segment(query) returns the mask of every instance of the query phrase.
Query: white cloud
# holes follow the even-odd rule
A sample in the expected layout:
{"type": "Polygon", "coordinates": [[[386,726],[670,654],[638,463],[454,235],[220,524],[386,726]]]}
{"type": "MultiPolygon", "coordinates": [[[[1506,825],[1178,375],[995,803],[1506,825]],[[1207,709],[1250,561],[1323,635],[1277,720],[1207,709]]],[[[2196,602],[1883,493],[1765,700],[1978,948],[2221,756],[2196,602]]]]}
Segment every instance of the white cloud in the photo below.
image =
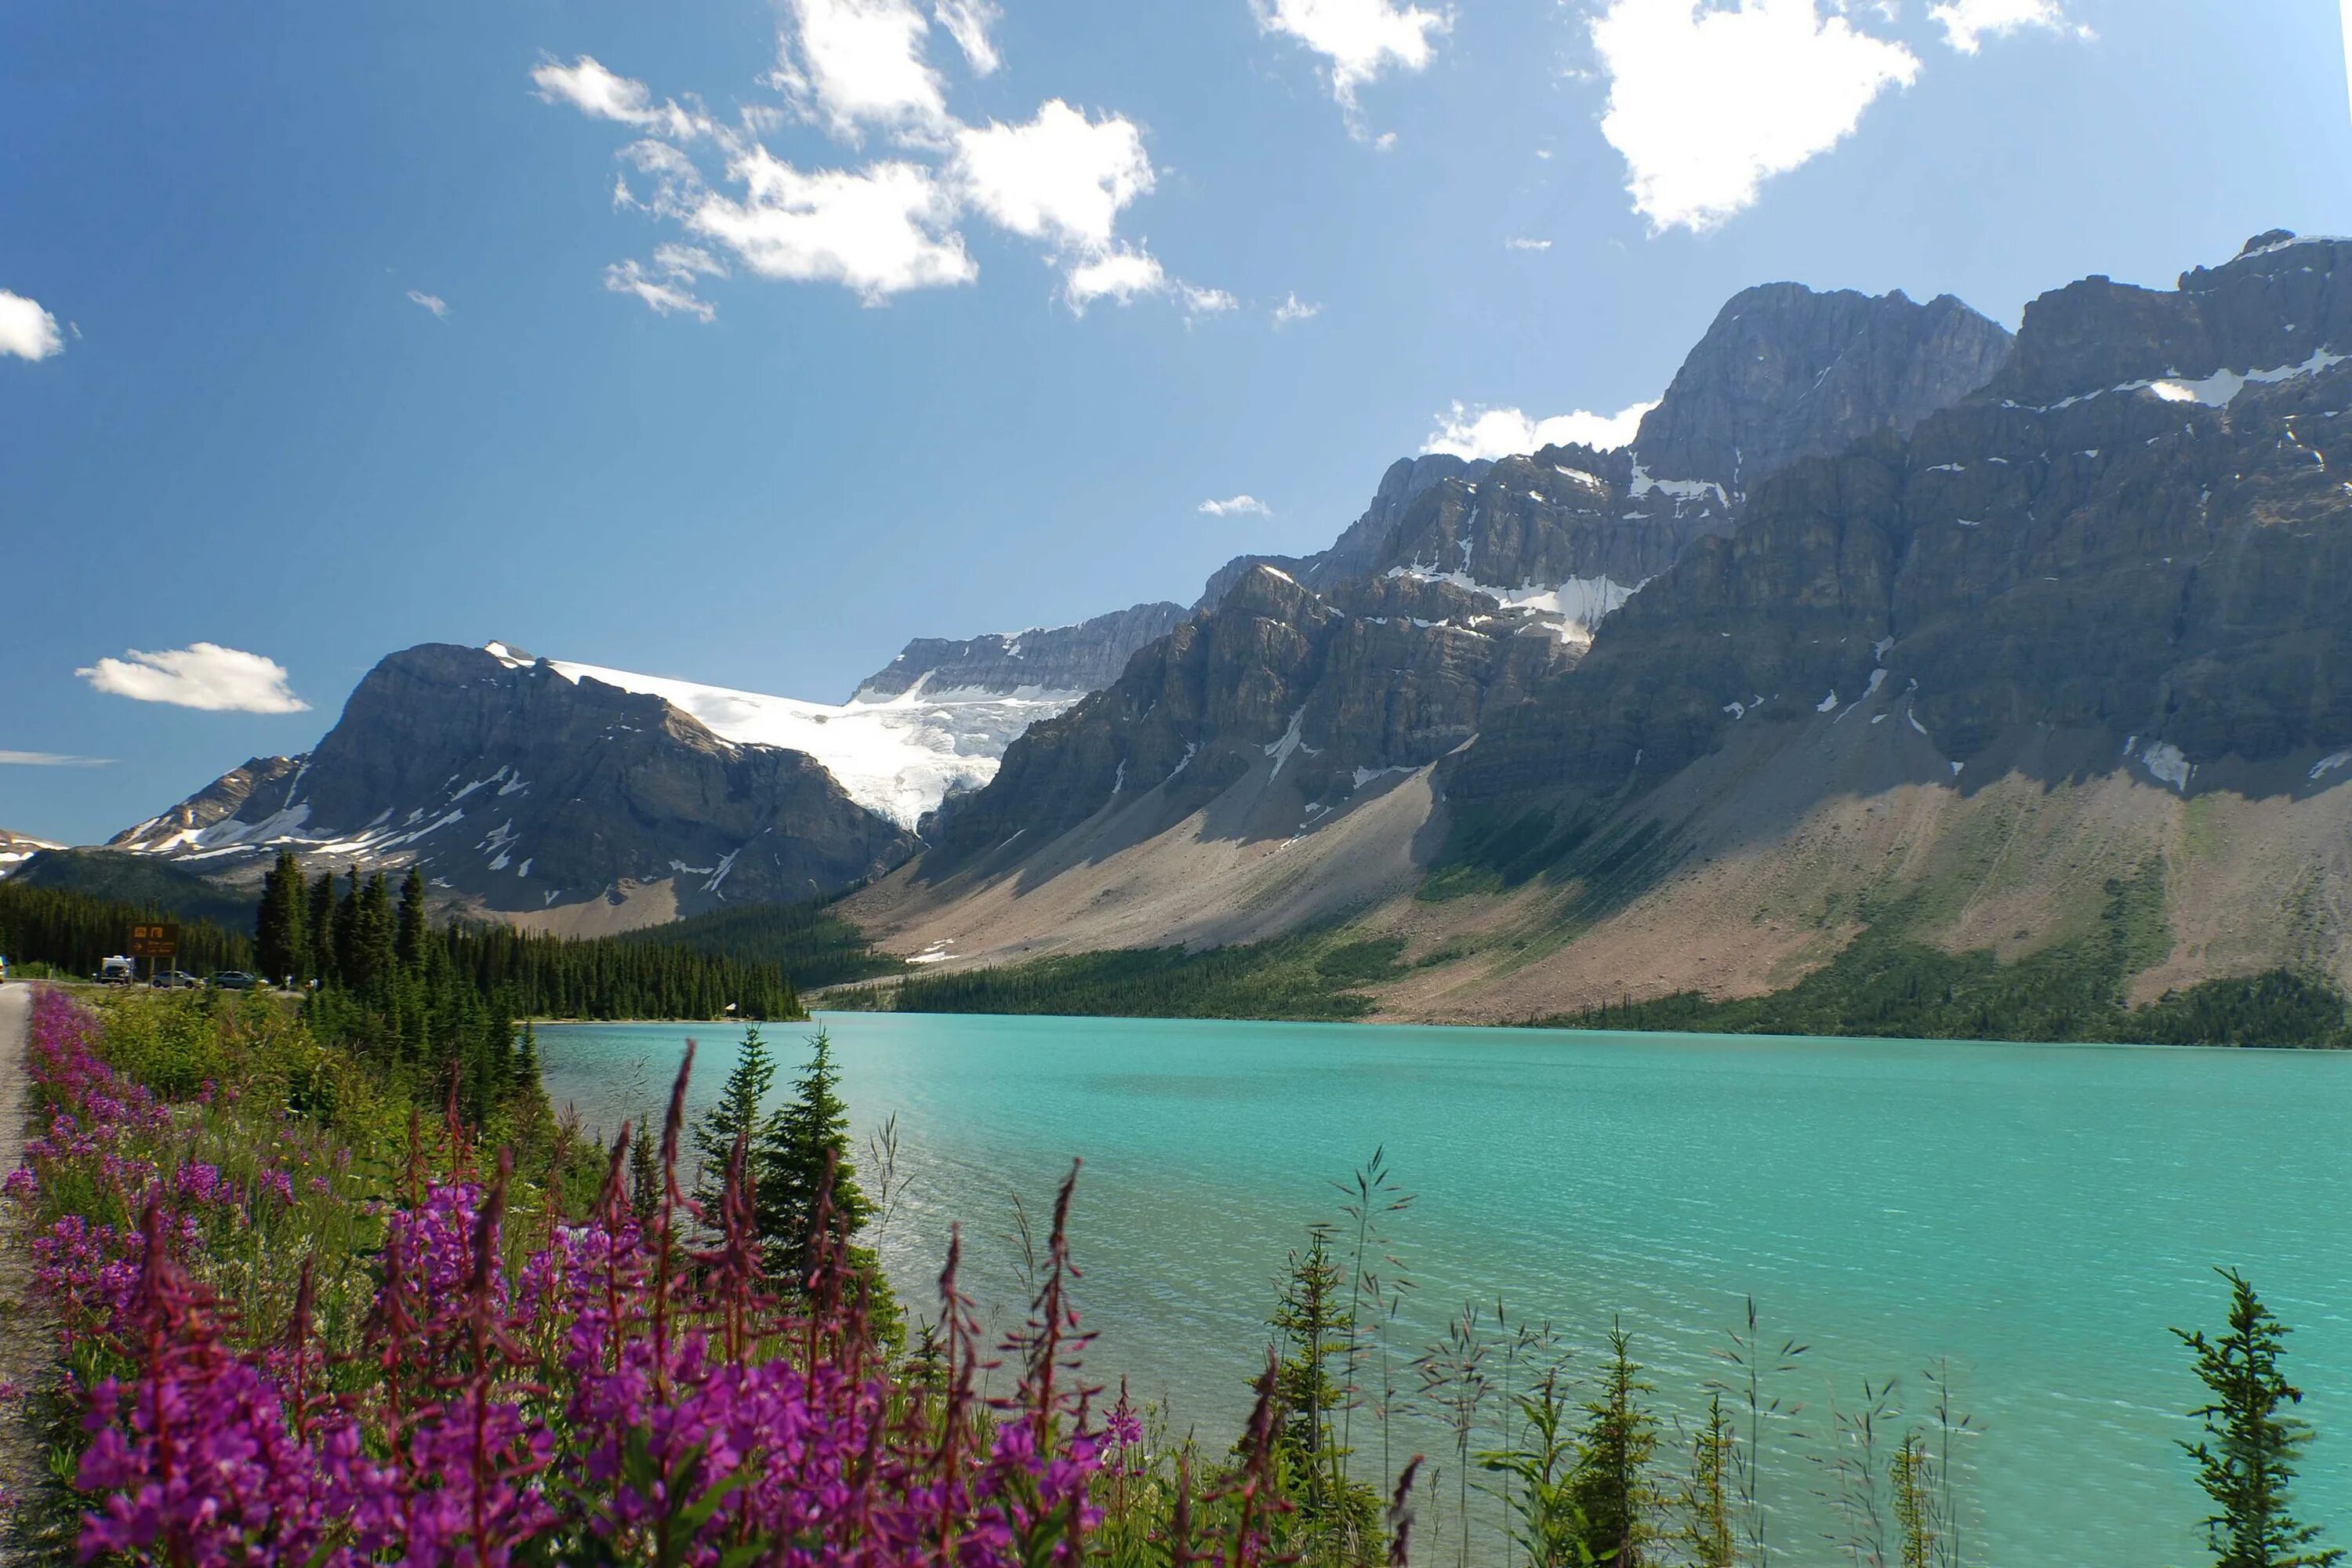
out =
{"type": "Polygon", "coordinates": [[[1642,418],[1656,403],[1639,403],[1612,416],[1582,411],[1535,420],[1515,407],[1470,407],[1454,401],[1448,413],[1441,415],[1422,449],[1425,452],[1446,453],[1471,459],[1528,454],[1547,446],[1580,444],[1606,451],[1627,446],[1633,440],[1642,418]]]}
{"type": "Polygon", "coordinates": [[[136,700],[208,710],[280,714],[305,711],[310,706],[289,690],[287,670],[270,658],[208,642],[196,642],[186,648],[152,653],[128,650],[124,658],[104,658],[74,672],[99,690],[136,700]]]}
{"type": "MultiPolygon", "coordinates": [[[[1929,7],[1928,16],[1944,28],[1946,44],[1965,55],[1978,54],[1985,36],[2002,37],[2031,27],[2064,31],[2070,25],[2061,0],[1950,0],[1929,7]]],[[[2078,29],[2086,37],[2089,28],[2078,29]]]]}
{"type": "Polygon", "coordinates": [[[1357,89],[1391,66],[1408,71],[1420,71],[1432,58],[1433,39],[1451,29],[1451,13],[1426,10],[1391,0],[1253,0],[1261,30],[1288,36],[1326,58],[1333,94],[1354,125],[1357,89]]]}
{"type": "Polygon", "coordinates": [[[1549,250],[1554,242],[1547,238],[1532,238],[1514,237],[1505,239],[1506,247],[1510,249],[1538,252],[1549,250]]]}
{"type": "Polygon", "coordinates": [[[753,273],[791,281],[840,281],[872,304],[907,289],[968,283],[978,272],[953,227],[954,204],[929,168],[907,162],[882,162],[857,172],[839,170],[803,172],[755,145],[730,161],[729,174],[748,188],[744,201],[708,194],[690,216],[690,227],[729,247],[753,273]]]}
{"type": "Polygon", "coordinates": [[[445,300],[439,296],[412,289],[406,291],[406,298],[438,319],[446,319],[449,309],[445,300]]]}
{"type": "Polygon", "coordinates": [[[1237,309],[1239,302],[1235,296],[1223,289],[1201,287],[1179,280],[1173,284],[1175,295],[1189,318],[1228,313],[1237,309]]]}
{"type": "Polygon", "coordinates": [[[924,58],[923,46],[929,26],[911,0],[791,0],[796,46],[782,48],[776,80],[810,112],[822,117],[834,135],[853,141],[868,125],[904,131],[935,131],[948,123],[941,80],[924,58]]]}
{"type": "Polygon", "coordinates": [[[1318,314],[1322,308],[1321,303],[1303,301],[1293,292],[1288,292],[1281,302],[1275,306],[1271,313],[1272,321],[1278,328],[1295,322],[1310,319],[1318,314]]]}
{"type": "Polygon", "coordinates": [[[548,56],[530,74],[543,101],[571,104],[591,118],[656,130],[684,140],[714,128],[705,116],[667,100],[656,106],[644,82],[618,75],[590,56],[582,55],[567,67],[548,56]]]}
{"type": "Polygon", "coordinates": [[[1223,500],[1204,500],[1196,510],[1201,513],[1222,518],[1239,515],[1271,516],[1270,508],[1254,497],[1244,493],[1223,500]]]}
{"type": "Polygon", "coordinates": [[[657,247],[650,267],[630,258],[606,268],[605,287],[611,291],[634,295],[660,315],[690,314],[707,324],[716,319],[716,307],[695,294],[695,279],[704,276],[726,277],[727,269],[714,256],[698,247],[667,244],[657,247]]]}
{"type": "Polygon", "coordinates": [[[988,0],[937,0],[932,15],[951,36],[976,76],[986,78],[1002,67],[1002,57],[989,36],[989,29],[1002,17],[1002,11],[988,0]]]}
{"type": "Polygon", "coordinates": [[[26,751],[0,750],[0,765],[79,767],[109,765],[114,759],[26,751]]]}
{"type": "Polygon", "coordinates": [[[1087,304],[1108,296],[1124,306],[1139,294],[1157,294],[1168,287],[1168,279],[1160,262],[1146,252],[1120,247],[1072,267],[1066,281],[1066,294],[1073,310],[1082,313],[1087,304]]]}
{"type": "Polygon", "coordinates": [[[1153,185],[1154,174],[1138,127],[1116,114],[1096,122],[1057,98],[1043,104],[1034,121],[1024,124],[957,128],[954,178],[971,205],[996,224],[1018,235],[1094,254],[1108,249],[1118,213],[1153,185]]]}
{"type": "MultiPolygon", "coordinates": [[[[622,149],[618,157],[641,178],[614,175],[610,205],[677,223],[756,275],[790,280],[842,282],[872,304],[908,289],[968,283],[979,274],[959,226],[971,216],[1045,247],[1064,276],[1063,298],[1077,313],[1096,300],[1156,295],[1178,304],[1189,320],[1238,310],[1233,294],[1171,277],[1142,244],[1118,236],[1122,213],[1154,185],[1155,173],[1139,126],[1117,112],[1091,116],[1059,98],[1046,100],[1027,122],[963,125],[947,114],[938,76],[921,58],[929,24],[911,0],[792,0],[776,80],[808,117],[853,140],[869,124],[891,127],[900,151],[861,168],[805,170],[777,156],[760,139],[783,118],[748,108],[733,126],[654,102],[646,89],[584,57],[569,68],[549,60],[532,74],[543,97],[648,132],[622,149]],[[723,158],[723,175],[705,173],[712,158],[723,158]]],[[[636,297],[656,310],[714,318],[694,280],[714,269],[666,265],[658,252],[653,263],[617,261],[605,270],[606,288],[636,297]]],[[[994,68],[986,29],[998,16],[991,0],[926,0],[979,70],[994,68]]]]}
{"type": "Polygon", "coordinates": [[[1814,0],[1739,0],[1732,8],[1702,8],[1698,0],[1612,0],[1591,25],[1591,36],[1611,85],[1601,132],[1627,163],[1633,205],[1659,233],[1677,226],[1704,232],[1753,204],[1764,179],[1790,171],[1829,150],[1854,130],[1864,109],[1890,86],[1910,86],[1921,65],[1903,45],[1857,31],[1843,15],[1823,16],[1814,0]]]}
{"type": "Polygon", "coordinates": [[[0,355],[13,355],[36,362],[62,352],[64,342],[54,316],[34,300],[0,289],[0,355]]]}

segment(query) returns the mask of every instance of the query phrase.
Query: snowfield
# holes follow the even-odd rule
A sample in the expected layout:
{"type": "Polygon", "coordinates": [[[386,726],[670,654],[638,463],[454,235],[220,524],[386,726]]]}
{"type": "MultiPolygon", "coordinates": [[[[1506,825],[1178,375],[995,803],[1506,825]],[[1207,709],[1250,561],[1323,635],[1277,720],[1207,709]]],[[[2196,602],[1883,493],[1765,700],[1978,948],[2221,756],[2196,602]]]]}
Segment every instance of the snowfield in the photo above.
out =
{"type": "MultiPolygon", "coordinates": [[[[1006,747],[1032,724],[1066,710],[1087,694],[1025,688],[1010,694],[975,689],[926,689],[929,677],[900,697],[834,705],[552,659],[549,666],[568,679],[590,679],[635,693],[659,696],[730,742],[799,750],[819,761],[854,801],[910,829],[951,790],[979,788],[993,778],[1006,747]]],[[[523,663],[495,643],[488,651],[519,667],[523,663]]]]}

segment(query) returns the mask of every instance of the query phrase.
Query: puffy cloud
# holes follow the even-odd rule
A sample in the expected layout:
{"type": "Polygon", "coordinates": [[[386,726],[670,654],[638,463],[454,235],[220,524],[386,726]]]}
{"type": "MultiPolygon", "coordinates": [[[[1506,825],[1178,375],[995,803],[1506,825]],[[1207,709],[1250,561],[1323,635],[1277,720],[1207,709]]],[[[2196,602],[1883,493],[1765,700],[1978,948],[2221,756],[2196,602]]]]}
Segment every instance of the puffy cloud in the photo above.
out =
{"type": "Polygon", "coordinates": [[[1244,493],[1223,500],[1204,500],[1197,509],[1198,512],[1221,518],[1238,515],[1271,516],[1271,508],[1252,496],[1244,493]]]}
{"type": "Polygon", "coordinates": [[[989,30],[1002,16],[1001,10],[988,0],[937,0],[932,15],[957,43],[975,76],[986,78],[1002,66],[1002,57],[989,36],[989,30]]]}
{"type": "Polygon", "coordinates": [[[952,224],[955,205],[929,169],[908,162],[881,162],[859,171],[802,171],[755,145],[730,161],[729,174],[747,187],[744,200],[708,194],[689,219],[693,230],[729,247],[752,272],[773,279],[842,282],[872,304],[908,289],[967,283],[978,273],[952,224]]]}
{"type": "MultiPolygon", "coordinates": [[[[1930,6],[1927,16],[1944,28],[1946,44],[1964,55],[1978,54],[1985,36],[2002,37],[2031,27],[2062,31],[2071,26],[2060,0],[1951,0],[1930,6]]],[[[2084,37],[2090,36],[2088,27],[2076,29],[2084,37]]]]}
{"type": "Polygon", "coordinates": [[[911,0],[790,0],[794,35],[781,55],[777,81],[812,114],[823,118],[834,135],[855,141],[866,126],[930,132],[948,123],[941,80],[924,58],[923,46],[929,26],[911,0]]]}
{"type": "Polygon", "coordinates": [[[1732,8],[1702,7],[1698,0],[1612,0],[1591,25],[1591,36],[1611,87],[1602,133],[1626,161],[1633,205],[1659,231],[1679,226],[1703,232],[1754,203],[1764,179],[1795,169],[1853,132],[1864,110],[1889,87],[1911,85],[1921,65],[1903,45],[1858,31],[1843,15],[1823,16],[1815,0],[1741,0],[1732,8]]]}
{"type": "Polygon", "coordinates": [[[1287,36],[1326,59],[1333,94],[1354,126],[1357,89],[1391,66],[1407,72],[1425,68],[1433,54],[1433,40],[1451,29],[1451,15],[1385,0],[1253,0],[1261,30],[1287,36]]]}
{"type": "Polygon", "coordinates": [[[128,650],[124,658],[105,658],[74,672],[99,690],[136,700],[206,710],[281,714],[307,711],[309,705],[289,691],[286,668],[268,658],[207,642],[197,642],[185,648],[154,653],[128,650]]]}
{"type": "Polygon", "coordinates": [[[0,289],[0,355],[13,355],[36,362],[62,352],[65,343],[54,316],[34,300],[0,289]]]}
{"type": "Polygon", "coordinates": [[[604,286],[611,291],[635,296],[658,314],[690,314],[707,324],[715,319],[717,308],[695,293],[696,279],[705,276],[726,277],[725,265],[698,247],[667,244],[657,247],[650,266],[631,258],[607,267],[604,286]]]}
{"type": "Polygon", "coordinates": [[[449,309],[446,301],[439,296],[412,289],[406,291],[406,298],[438,319],[446,319],[449,309]]]}
{"type": "Polygon", "coordinates": [[[1470,407],[1454,401],[1448,413],[1441,415],[1422,449],[1475,459],[1528,454],[1547,446],[1580,444],[1604,451],[1627,446],[1634,439],[1641,419],[1656,403],[1639,403],[1612,416],[1583,411],[1536,420],[1516,407],[1470,407]]]}
{"type": "MultiPolygon", "coordinates": [[[[1056,98],[1024,122],[966,125],[947,115],[938,76],[921,58],[929,24],[911,0],[791,0],[776,83],[835,134],[856,138],[866,125],[888,126],[898,135],[898,152],[858,169],[804,169],[774,154],[761,138],[784,122],[779,110],[747,108],[733,126],[654,102],[648,89],[584,57],[569,68],[549,60],[532,74],[543,97],[646,132],[617,155],[638,177],[614,176],[610,205],[670,221],[759,277],[843,283],[874,304],[908,289],[968,283],[978,274],[959,226],[971,216],[1044,246],[1064,275],[1063,297],[1077,313],[1096,300],[1160,296],[1179,304],[1189,320],[1238,309],[1233,294],[1171,277],[1143,246],[1118,238],[1120,215],[1154,184],[1154,171],[1139,126],[1118,113],[1088,114],[1056,98]]],[[[628,259],[606,268],[605,285],[661,312],[714,318],[694,281],[720,268],[667,264],[658,251],[652,264],[628,259]]],[[[979,71],[995,67],[987,30],[999,15],[991,0],[927,0],[979,71]]]]}
{"type": "Polygon", "coordinates": [[[953,176],[971,204],[997,225],[1019,235],[1095,254],[1109,248],[1118,212],[1152,187],[1154,174],[1138,127],[1118,114],[1094,121],[1059,99],[1048,100],[1027,124],[958,127],[953,176]]]}
{"type": "Polygon", "coordinates": [[[0,765],[47,766],[59,767],[85,767],[109,765],[114,759],[28,751],[0,750],[0,765]]]}
{"type": "Polygon", "coordinates": [[[1313,318],[1322,310],[1320,303],[1303,301],[1293,292],[1288,292],[1281,302],[1275,306],[1271,313],[1272,321],[1277,328],[1313,318]]]}

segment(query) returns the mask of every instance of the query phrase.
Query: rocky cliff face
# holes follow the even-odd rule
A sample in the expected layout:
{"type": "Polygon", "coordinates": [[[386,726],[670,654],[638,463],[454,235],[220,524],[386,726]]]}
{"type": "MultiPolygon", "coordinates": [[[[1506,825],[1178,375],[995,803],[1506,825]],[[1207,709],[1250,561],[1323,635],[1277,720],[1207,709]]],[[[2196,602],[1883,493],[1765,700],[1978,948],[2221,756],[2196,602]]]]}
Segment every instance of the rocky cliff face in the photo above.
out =
{"type": "Polygon", "coordinates": [[[1906,435],[1917,422],[1982,387],[2007,361],[2011,341],[2008,331],[1948,295],[1919,306],[1899,292],[1875,298],[1850,290],[1819,292],[1790,282],[1748,289],[1729,300],[1680,368],[1660,403],[1643,420],[1633,447],[1646,468],[1658,476],[1710,482],[1736,494],[1802,458],[1828,456],[1882,430],[1906,435]]]}
{"type": "Polygon", "coordinates": [[[1126,798],[1165,787],[1166,816],[1177,820],[1253,773],[1286,779],[1309,817],[1338,810],[1376,778],[1430,763],[1473,737],[1493,692],[1518,692],[1574,658],[1574,650],[1533,617],[1444,582],[1402,577],[1355,578],[1319,595],[1278,569],[1260,564],[1244,576],[1213,610],[1202,612],[1138,656],[1118,682],[1014,742],[992,785],[942,810],[931,832],[942,868],[1024,834],[1039,844],[1126,798]]]}
{"type": "Polygon", "coordinates": [[[1381,570],[1389,538],[1413,502],[1433,488],[1449,480],[1475,484],[1492,465],[1489,459],[1466,460],[1448,454],[1427,453],[1391,464],[1367,510],[1327,549],[1307,557],[1253,554],[1235,557],[1211,576],[1194,609],[1213,609],[1254,566],[1270,564],[1312,590],[1381,570]]]}
{"type": "Polygon", "coordinates": [[[1071,626],[961,639],[917,638],[890,664],[861,682],[853,701],[888,700],[919,689],[931,697],[945,691],[1021,692],[1076,695],[1100,689],[1117,679],[1136,650],[1170,632],[1187,614],[1181,605],[1164,602],[1137,605],[1071,626]]]}
{"type": "Polygon", "coordinates": [[[2336,675],[2352,654],[2352,244],[2262,237],[2229,265],[2189,272],[2170,292],[2085,280],[2032,304],[2008,369],[1963,404],[1926,418],[1906,439],[1883,433],[1832,458],[1802,461],[1757,489],[1738,534],[1702,541],[1608,622],[1576,670],[1496,715],[1445,782],[1457,804],[1509,811],[1543,800],[1592,800],[1653,785],[1723,746],[1734,727],[1833,713],[1867,697],[1888,720],[1928,736],[1959,775],[2035,728],[2095,736],[2113,762],[2184,793],[2236,764],[2289,762],[2312,782],[2342,766],[2352,740],[2352,689],[2336,675]]]}
{"type": "Polygon", "coordinates": [[[355,689],[339,721],[309,756],[249,763],[160,819],[117,840],[124,850],[164,853],[215,871],[254,867],[290,847],[316,866],[422,864],[434,886],[488,911],[534,912],[667,885],[664,910],[687,913],[726,900],[769,903],[816,896],[889,869],[916,847],[910,835],[850,799],[820,763],[798,751],[727,742],[663,699],[565,674],[550,662],[450,645],[424,645],[386,658],[355,689]]]}

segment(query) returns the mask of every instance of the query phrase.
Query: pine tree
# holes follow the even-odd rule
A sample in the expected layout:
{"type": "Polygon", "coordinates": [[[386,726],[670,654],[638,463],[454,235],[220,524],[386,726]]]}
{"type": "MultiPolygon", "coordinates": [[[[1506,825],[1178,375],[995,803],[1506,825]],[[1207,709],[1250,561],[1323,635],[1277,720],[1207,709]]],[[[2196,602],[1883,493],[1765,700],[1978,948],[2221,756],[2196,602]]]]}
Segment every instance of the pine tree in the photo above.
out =
{"type": "Polygon", "coordinates": [[[1630,1353],[1630,1336],[1614,1325],[1610,1335],[1611,1356],[1600,1396],[1587,1405],[1588,1420],[1580,1439],[1577,1468],[1569,1487],[1575,1509],[1583,1521],[1586,1550],[1595,1568],[1636,1568],[1644,1561],[1643,1549],[1652,1535],[1653,1489],[1648,1471],[1656,1439],[1654,1422],[1641,1402],[1649,1390],[1630,1353]]]}
{"type": "Polygon", "coordinates": [[[535,1092],[541,1087],[534,1023],[527,1018],[523,1024],[518,1042],[512,1077],[515,1087],[526,1092],[535,1092]]]}
{"type": "Polygon", "coordinates": [[[642,1120],[633,1138],[629,1157],[631,1210],[641,1226],[653,1218],[661,1202],[663,1176],[656,1146],[649,1129],[642,1120]]]}
{"type": "Polygon", "coordinates": [[[291,852],[281,850],[272,870],[266,875],[262,900],[256,918],[256,962],[263,979],[273,984],[285,982],[306,967],[308,957],[304,929],[306,890],[299,864],[291,852]]]}
{"type": "Polygon", "coordinates": [[[345,889],[335,903],[333,913],[333,975],[337,984],[352,990],[364,990],[359,983],[362,960],[358,952],[359,911],[362,882],[357,866],[349,867],[345,889]]]}
{"type": "Polygon", "coordinates": [[[310,952],[305,966],[310,976],[323,984],[332,982],[336,973],[335,925],[337,908],[332,872],[322,872],[310,885],[306,929],[310,952]]]}
{"type": "Polygon", "coordinates": [[[419,867],[412,864],[403,883],[397,919],[395,954],[402,970],[412,972],[421,967],[426,935],[425,883],[419,867]]]}
{"type": "Polygon", "coordinates": [[[2302,1525],[2289,1511],[2297,1454],[2315,1436],[2308,1425],[2281,1408],[2300,1403],[2302,1392],[2285,1381],[2279,1368],[2287,1328],[2267,1310],[2246,1280],[2232,1269],[2220,1270],[2232,1290],[2227,1331],[2211,1340],[2200,1331],[2172,1331],[2192,1354],[2196,1372],[2214,1401],[2189,1413],[2203,1423],[2204,1437],[2181,1447],[2199,1466],[2199,1481],[2218,1510],[2203,1521],[2216,1568],[2326,1568],[2345,1557],[2342,1550],[2315,1549],[2319,1527],[2302,1525]]]}
{"type": "MultiPolygon", "coordinates": [[[[745,1137],[751,1151],[762,1146],[763,1121],[760,1110],[772,1082],[776,1067],[755,1023],[748,1026],[734,1065],[715,1104],[693,1127],[692,1142],[700,1163],[694,1195],[710,1215],[717,1216],[738,1136],[745,1137]]],[[[754,1183],[755,1220],[784,1217],[774,1206],[751,1152],[746,1160],[754,1183]]],[[[765,1247],[791,1246],[794,1237],[781,1228],[773,1235],[762,1222],[760,1237],[765,1247]]]]}
{"type": "Polygon", "coordinates": [[[1684,1487],[1684,1541],[1695,1568],[1734,1568],[1736,1561],[1732,1516],[1737,1431],[1717,1394],[1711,1397],[1708,1413],[1692,1439],[1690,1475],[1684,1487]]]}
{"type": "Polygon", "coordinates": [[[384,873],[374,873],[358,891],[351,972],[346,974],[346,985],[370,998],[381,998],[389,991],[396,973],[396,921],[384,873]]]}
{"type": "Polygon", "coordinates": [[[1276,1330],[1284,1351],[1275,1378],[1280,1415],[1274,1443],[1286,1470],[1305,1490],[1298,1506],[1301,1521],[1329,1532],[1350,1559],[1378,1535],[1381,1500],[1370,1489],[1347,1484],[1334,1421],[1350,1396],[1344,1377],[1354,1339],[1343,1268],[1331,1253],[1332,1226],[1318,1222],[1308,1228],[1309,1245],[1304,1256],[1294,1252],[1268,1326],[1276,1330]]]}
{"type": "Polygon", "coordinates": [[[833,1065],[829,1035],[821,1027],[811,1039],[812,1056],[797,1082],[794,1094],[760,1132],[757,1183],[763,1205],[772,1203],[777,1228],[771,1234],[777,1246],[773,1261],[787,1275],[798,1273],[813,1235],[829,1156],[834,1164],[829,1205],[832,1237],[845,1245],[850,1243],[871,1217],[871,1205],[857,1185],[850,1159],[847,1109],[837,1094],[838,1073],[833,1065]]]}

